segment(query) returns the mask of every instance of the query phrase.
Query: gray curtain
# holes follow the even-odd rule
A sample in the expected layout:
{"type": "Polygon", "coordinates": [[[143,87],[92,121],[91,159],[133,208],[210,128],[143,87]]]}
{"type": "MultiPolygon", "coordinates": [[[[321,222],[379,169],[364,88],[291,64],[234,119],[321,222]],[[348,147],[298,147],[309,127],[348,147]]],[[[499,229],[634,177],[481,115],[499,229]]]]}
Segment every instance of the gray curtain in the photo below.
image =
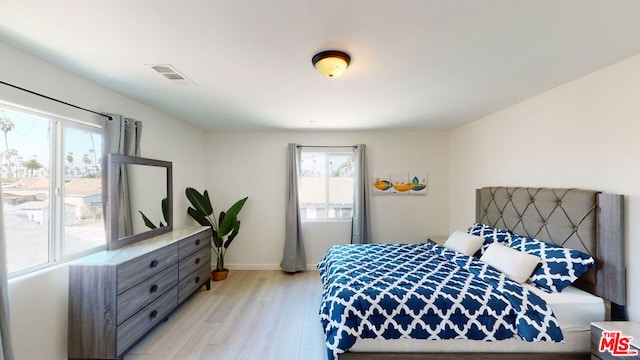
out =
{"type": "Polygon", "coordinates": [[[358,244],[367,243],[371,243],[370,222],[369,216],[370,212],[369,208],[370,202],[370,189],[368,185],[368,173],[366,157],[366,144],[359,144],[355,146],[354,155],[354,198],[352,218],[352,230],[351,243],[358,244]]]}
{"type": "Polygon", "coordinates": [[[0,353],[1,359],[9,360],[14,359],[11,340],[10,331],[9,303],[8,296],[7,262],[6,254],[6,242],[2,204],[2,193],[0,188],[0,274],[0,343],[1,349],[0,353]]]}
{"type": "Polygon", "coordinates": [[[294,272],[306,270],[306,259],[302,233],[301,216],[298,195],[298,188],[300,165],[300,160],[301,148],[296,144],[289,144],[288,149],[287,172],[287,182],[286,221],[284,254],[280,265],[283,270],[287,272],[294,272]]]}
{"type": "MultiPolygon", "coordinates": [[[[142,132],[142,122],[127,118],[121,115],[111,114],[112,119],[105,118],[102,123],[103,135],[102,183],[103,185],[103,199],[107,199],[107,168],[108,170],[107,155],[108,153],[135,156],[140,157],[140,144],[142,132]]],[[[120,186],[118,220],[119,237],[127,236],[133,234],[132,219],[132,215],[130,207],[130,202],[127,169],[123,164],[120,170],[120,186]]],[[[103,214],[106,215],[105,201],[103,201],[103,214]]]]}

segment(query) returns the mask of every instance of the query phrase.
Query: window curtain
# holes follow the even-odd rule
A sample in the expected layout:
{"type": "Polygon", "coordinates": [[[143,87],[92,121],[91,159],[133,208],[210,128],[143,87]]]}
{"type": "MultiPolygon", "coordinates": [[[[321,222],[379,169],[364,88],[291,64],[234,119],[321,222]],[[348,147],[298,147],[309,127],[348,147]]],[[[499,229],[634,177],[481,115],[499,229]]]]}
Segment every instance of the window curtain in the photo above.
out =
{"type": "Polygon", "coordinates": [[[306,259],[302,231],[301,216],[298,196],[301,148],[296,144],[288,144],[287,181],[286,220],[284,255],[280,265],[283,270],[287,272],[294,272],[306,270],[306,259]]]}
{"type": "Polygon", "coordinates": [[[369,208],[370,202],[370,189],[367,185],[368,175],[368,171],[366,157],[366,144],[359,144],[355,146],[354,155],[354,197],[352,219],[352,226],[351,243],[356,244],[371,243],[370,222],[369,216],[370,212],[369,208]]]}
{"type": "Polygon", "coordinates": [[[0,350],[1,359],[5,360],[10,360],[14,359],[11,340],[10,331],[9,303],[8,296],[8,288],[6,248],[6,242],[2,203],[2,193],[0,188],[0,271],[1,275],[0,282],[0,340],[1,352],[0,350]]]}
{"type": "MultiPolygon", "coordinates": [[[[104,119],[102,123],[103,135],[102,183],[103,191],[103,199],[107,199],[107,171],[108,167],[107,156],[108,153],[135,156],[140,157],[140,143],[142,131],[142,122],[127,118],[121,115],[111,114],[112,119],[104,119]]],[[[128,177],[126,166],[122,165],[120,172],[120,186],[118,220],[119,237],[127,236],[133,234],[132,219],[130,204],[128,177]]],[[[103,201],[103,216],[106,216],[106,201],[103,201]]]]}

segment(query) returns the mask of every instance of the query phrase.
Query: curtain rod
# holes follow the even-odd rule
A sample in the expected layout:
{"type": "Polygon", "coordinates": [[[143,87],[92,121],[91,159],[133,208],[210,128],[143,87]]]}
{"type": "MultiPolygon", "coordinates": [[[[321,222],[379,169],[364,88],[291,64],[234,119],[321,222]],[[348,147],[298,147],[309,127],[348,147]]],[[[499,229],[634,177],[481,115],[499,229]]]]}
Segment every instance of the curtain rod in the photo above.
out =
{"type": "Polygon", "coordinates": [[[304,147],[307,148],[351,148],[357,148],[357,145],[339,146],[324,146],[318,145],[314,146],[310,145],[298,145],[295,147],[300,148],[304,147]]]}
{"type": "Polygon", "coordinates": [[[108,118],[109,120],[113,120],[112,116],[91,110],[54,98],[17,86],[3,81],[0,81],[1,84],[35,95],[72,107],[88,112],[108,118]]]}

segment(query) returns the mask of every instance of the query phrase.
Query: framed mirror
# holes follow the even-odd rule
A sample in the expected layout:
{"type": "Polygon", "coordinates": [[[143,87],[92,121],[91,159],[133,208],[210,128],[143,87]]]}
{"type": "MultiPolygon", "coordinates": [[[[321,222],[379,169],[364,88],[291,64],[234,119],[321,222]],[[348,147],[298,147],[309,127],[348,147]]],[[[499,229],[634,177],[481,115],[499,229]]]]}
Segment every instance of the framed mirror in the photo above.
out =
{"type": "Polygon", "coordinates": [[[108,171],[106,220],[107,224],[107,250],[113,250],[171,231],[173,227],[172,163],[166,161],[115,154],[108,154],[108,171]],[[163,199],[166,199],[166,209],[163,209],[163,199]],[[151,225],[145,223],[144,217],[146,217],[151,225]]]}

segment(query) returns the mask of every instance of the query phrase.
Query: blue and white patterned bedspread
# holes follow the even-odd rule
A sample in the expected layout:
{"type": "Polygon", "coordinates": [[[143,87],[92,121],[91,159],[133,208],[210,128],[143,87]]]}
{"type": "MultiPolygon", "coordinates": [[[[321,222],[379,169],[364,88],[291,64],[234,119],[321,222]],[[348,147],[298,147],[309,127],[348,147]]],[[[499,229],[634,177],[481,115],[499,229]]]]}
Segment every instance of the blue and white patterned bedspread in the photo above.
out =
{"type": "Polygon", "coordinates": [[[430,339],[466,339],[492,341],[518,337],[527,341],[545,341],[562,342],[563,338],[558,322],[545,301],[504,276],[501,272],[475,258],[449,250],[439,245],[429,244],[380,244],[338,245],[330,248],[318,265],[323,286],[323,293],[320,314],[325,336],[329,359],[335,359],[350,348],[358,338],[392,339],[405,338],[430,339]]]}

